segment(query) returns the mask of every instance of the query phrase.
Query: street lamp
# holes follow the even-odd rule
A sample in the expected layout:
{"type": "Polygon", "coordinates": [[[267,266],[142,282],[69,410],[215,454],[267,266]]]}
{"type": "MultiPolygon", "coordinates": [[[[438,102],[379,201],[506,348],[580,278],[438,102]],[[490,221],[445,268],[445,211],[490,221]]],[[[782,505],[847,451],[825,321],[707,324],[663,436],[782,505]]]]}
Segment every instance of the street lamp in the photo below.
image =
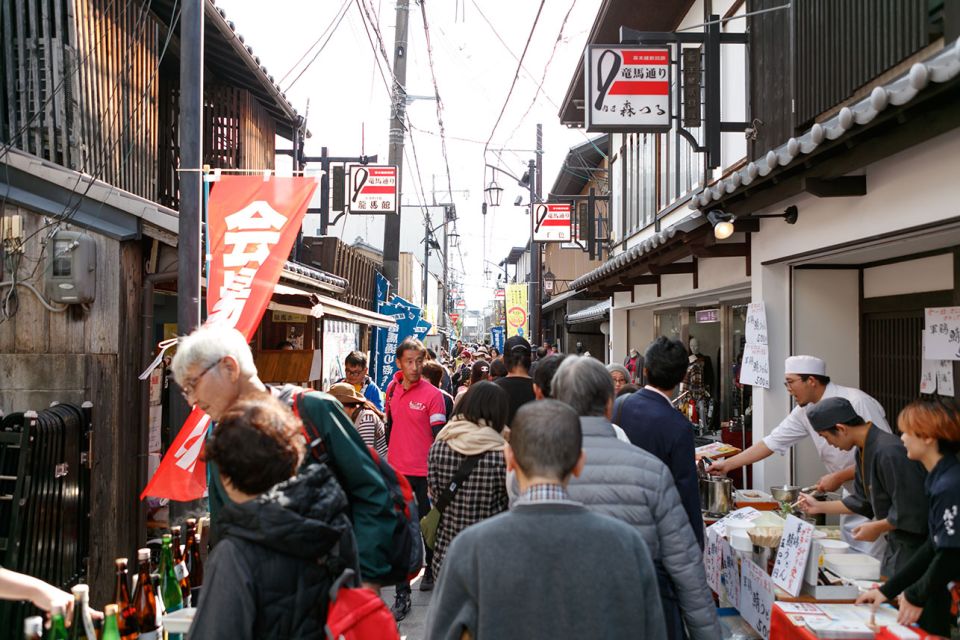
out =
{"type": "Polygon", "coordinates": [[[543,279],[544,291],[551,295],[554,289],[555,279],[555,275],[548,269],[543,275],[543,279]]]}
{"type": "Polygon", "coordinates": [[[500,202],[503,189],[496,183],[495,179],[492,179],[489,185],[484,190],[486,203],[488,206],[495,207],[500,206],[500,202]]]}

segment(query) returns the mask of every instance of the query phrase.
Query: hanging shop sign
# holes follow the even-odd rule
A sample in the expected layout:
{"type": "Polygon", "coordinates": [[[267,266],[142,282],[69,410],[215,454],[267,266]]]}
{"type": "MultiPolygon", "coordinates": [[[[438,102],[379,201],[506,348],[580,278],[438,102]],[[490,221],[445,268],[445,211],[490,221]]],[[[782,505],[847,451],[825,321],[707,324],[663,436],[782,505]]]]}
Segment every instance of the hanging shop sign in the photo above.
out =
{"type": "Polygon", "coordinates": [[[528,334],[528,311],[527,300],[528,286],[525,282],[518,284],[509,284],[506,288],[506,317],[507,325],[506,329],[507,337],[508,338],[518,335],[525,338],[528,334]]]}
{"type": "Polygon", "coordinates": [[[503,288],[499,288],[495,290],[494,299],[497,300],[504,300],[505,298],[505,291],[503,288]]]}
{"type": "Polygon", "coordinates": [[[671,129],[671,76],[670,49],[666,47],[644,47],[613,45],[590,45],[585,54],[585,124],[588,132],[665,132],[671,129]]]}
{"type": "Polygon", "coordinates": [[[345,186],[346,190],[345,200],[348,211],[352,214],[392,214],[397,213],[397,204],[399,185],[399,172],[397,166],[387,165],[350,165],[348,179],[345,186]]]}
{"type": "Polygon", "coordinates": [[[544,203],[532,205],[535,217],[533,238],[534,242],[569,242],[571,237],[571,205],[567,203],[544,203]]]}

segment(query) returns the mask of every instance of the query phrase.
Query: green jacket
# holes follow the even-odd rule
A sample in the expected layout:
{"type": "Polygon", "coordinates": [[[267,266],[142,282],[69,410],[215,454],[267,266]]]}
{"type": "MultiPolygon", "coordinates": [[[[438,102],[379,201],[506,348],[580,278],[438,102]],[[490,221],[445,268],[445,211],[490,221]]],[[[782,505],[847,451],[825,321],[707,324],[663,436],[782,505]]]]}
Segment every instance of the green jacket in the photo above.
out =
{"type": "MultiPolygon", "coordinates": [[[[322,437],[329,464],[344,490],[350,503],[350,514],[357,543],[362,580],[375,583],[390,571],[389,559],[392,548],[396,520],[389,491],[366,446],[338,401],[328,394],[301,388],[293,385],[270,389],[278,399],[291,405],[294,394],[301,391],[306,392],[300,404],[300,418],[306,424],[313,425],[322,437]]],[[[229,500],[223,488],[215,464],[207,463],[209,503],[214,541],[217,537],[217,519],[220,509],[229,500]]]]}

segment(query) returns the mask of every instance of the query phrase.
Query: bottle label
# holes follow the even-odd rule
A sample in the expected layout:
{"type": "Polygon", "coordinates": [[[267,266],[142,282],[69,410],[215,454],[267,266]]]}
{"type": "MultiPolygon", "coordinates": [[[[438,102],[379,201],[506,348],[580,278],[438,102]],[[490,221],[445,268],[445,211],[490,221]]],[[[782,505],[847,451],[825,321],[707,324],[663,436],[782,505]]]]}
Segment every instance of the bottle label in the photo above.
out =
{"type": "Polygon", "coordinates": [[[183,562],[181,562],[174,565],[174,571],[178,582],[181,581],[189,575],[189,572],[186,566],[183,562]]]}

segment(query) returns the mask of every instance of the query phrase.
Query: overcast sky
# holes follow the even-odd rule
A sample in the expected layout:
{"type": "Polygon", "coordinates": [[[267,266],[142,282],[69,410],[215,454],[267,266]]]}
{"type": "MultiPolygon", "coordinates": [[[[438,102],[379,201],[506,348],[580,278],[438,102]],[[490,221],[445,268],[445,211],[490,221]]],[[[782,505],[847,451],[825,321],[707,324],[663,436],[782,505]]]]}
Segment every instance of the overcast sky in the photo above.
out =
{"type": "MultiPolygon", "coordinates": [[[[493,281],[484,279],[484,269],[498,270],[483,261],[500,262],[512,246],[524,246],[529,236],[529,218],[511,203],[526,192],[502,174],[496,178],[504,190],[501,207],[481,215],[484,183],[492,177],[485,170],[484,144],[493,134],[485,160],[517,175],[522,174],[535,146],[535,124],[544,124],[544,192],[549,191],[568,149],[587,140],[583,130],[570,130],[559,124],[558,110],[572,76],[581,61],[584,44],[601,0],[548,0],[544,3],[518,78],[499,125],[493,130],[517,70],[517,59],[523,51],[541,3],[534,0],[436,0],[425,5],[437,85],[442,103],[453,199],[457,207],[462,257],[452,250],[449,264],[466,274],[463,278],[469,308],[483,308],[490,297],[493,281]]],[[[307,155],[319,155],[323,145],[335,156],[377,155],[384,164],[387,158],[390,100],[364,27],[361,10],[364,5],[377,25],[392,66],[396,4],[379,0],[277,0],[267,3],[244,0],[218,0],[217,4],[276,80],[291,74],[278,83],[299,113],[307,113],[312,138],[306,141],[307,155]],[[289,86],[327,39],[312,44],[343,15],[320,54],[288,91],[289,86]],[[309,50],[305,61],[295,64],[309,50]]],[[[403,204],[431,203],[434,181],[436,202],[448,202],[447,173],[440,139],[436,101],[416,100],[407,108],[414,130],[406,137],[403,176],[403,204]]],[[[413,96],[434,96],[421,3],[410,2],[406,91],[413,96]]],[[[369,216],[355,216],[329,231],[350,243],[358,236],[381,248],[383,241],[383,219],[369,216]]],[[[415,208],[403,208],[402,250],[422,253],[424,213],[415,208]]],[[[439,210],[431,210],[434,227],[441,221],[439,210]]],[[[304,227],[309,234],[317,227],[312,219],[304,227]]],[[[389,82],[389,69],[381,57],[380,62],[389,82]]]]}

